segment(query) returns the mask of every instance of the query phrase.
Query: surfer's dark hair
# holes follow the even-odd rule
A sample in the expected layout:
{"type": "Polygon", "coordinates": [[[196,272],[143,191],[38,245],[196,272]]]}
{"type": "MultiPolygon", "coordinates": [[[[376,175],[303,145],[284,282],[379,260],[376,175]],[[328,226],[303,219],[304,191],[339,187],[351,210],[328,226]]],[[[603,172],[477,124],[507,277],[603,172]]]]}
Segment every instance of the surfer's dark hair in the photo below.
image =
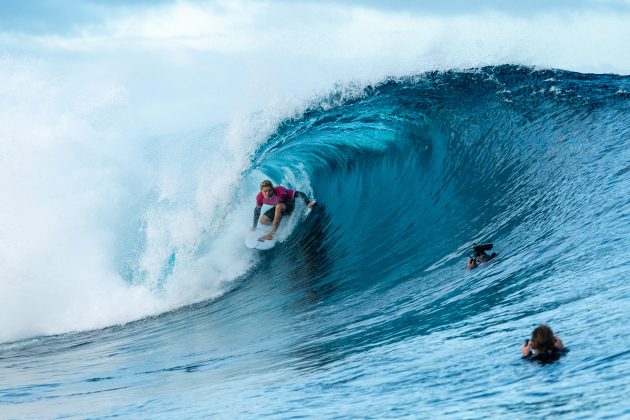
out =
{"type": "Polygon", "coordinates": [[[260,184],[260,188],[262,191],[262,188],[267,187],[273,188],[273,185],[271,181],[267,179],[268,180],[263,180],[260,184]]]}
{"type": "Polygon", "coordinates": [[[552,330],[549,326],[543,324],[534,329],[532,333],[532,342],[537,354],[549,354],[555,352],[555,347],[554,334],[552,330]]]}

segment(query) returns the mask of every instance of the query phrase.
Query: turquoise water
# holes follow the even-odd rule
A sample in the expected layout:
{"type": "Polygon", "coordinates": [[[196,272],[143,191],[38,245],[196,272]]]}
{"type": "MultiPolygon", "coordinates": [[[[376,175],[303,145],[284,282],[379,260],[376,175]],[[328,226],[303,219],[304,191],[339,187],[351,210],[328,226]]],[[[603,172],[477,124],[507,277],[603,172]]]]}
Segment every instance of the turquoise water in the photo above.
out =
{"type": "MultiPolygon", "coordinates": [[[[629,243],[630,233],[630,78],[498,65],[469,71],[434,72],[382,81],[342,100],[333,92],[299,115],[283,121],[258,145],[227,198],[225,221],[206,230],[191,249],[172,245],[162,256],[163,266],[152,275],[143,263],[151,244],[150,214],[176,214],[162,196],[148,194],[132,211],[146,215],[118,239],[119,273],[131,287],[149,285],[153,295],[164,296],[189,273],[190,265],[234,247],[228,266],[246,267],[222,283],[221,291],[198,302],[130,323],[93,330],[11,340],[0,345],[0,407],[3,418],[77,417],[84,418],[129,417],[174,418],[223,417],[488,417],[622,417],[630,415],[630,330],[629,243]],[[250,223],[256,186],[262,176],[310,193],[320,205],[308,213],[301,207],[287,223],[280,243],[270,252],[242,250],[242,230],[229,223],[230,217],[250,223]],[[520,359],[520,344],[539,323],[548,323],[571,350],[556,363],[542,366],[520,359]],[[493,240],[498,259],[471,272],[464,267],[470,245],[493,240]]],[[[215,130],[187,138],[186,168],[206,164],[202,140],[215,130]]]]}

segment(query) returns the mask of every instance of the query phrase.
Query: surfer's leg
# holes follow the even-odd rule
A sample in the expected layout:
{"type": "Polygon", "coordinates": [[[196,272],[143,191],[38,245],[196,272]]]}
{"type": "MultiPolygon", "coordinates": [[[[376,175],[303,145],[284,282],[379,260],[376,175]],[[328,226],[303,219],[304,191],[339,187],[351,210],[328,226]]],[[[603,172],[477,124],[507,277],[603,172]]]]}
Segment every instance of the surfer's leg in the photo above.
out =
{"type": "Polygon", "coordinates": [[[271,224],[275,217],[276,206],[274,206],[267,210],[259,219],[261,224],[267,225],[271,224]]]}
{"type": "MultiPolygon", "coordinates": [[[[286,207],[283,203],[279,203],[274,208],[269,211],[274,210],[274,214],[271,219],[273,223],[272,222],[272,227],[271,231],[261,237],[260,239],[267,240],[271,240],[275,234],[277,230],[281,220],[286,207]]],[[[261,221],[262,223],[262,216],[261,221]]]]}
{"type": "Polygon", "coordinates": [[[280,203],[275,206],[275,213],[273,219],[272,229],[271,233],[274,234],[277,230],[280,223],[283,215],[286,210],[286,205],[282,203],[280,203]]]}

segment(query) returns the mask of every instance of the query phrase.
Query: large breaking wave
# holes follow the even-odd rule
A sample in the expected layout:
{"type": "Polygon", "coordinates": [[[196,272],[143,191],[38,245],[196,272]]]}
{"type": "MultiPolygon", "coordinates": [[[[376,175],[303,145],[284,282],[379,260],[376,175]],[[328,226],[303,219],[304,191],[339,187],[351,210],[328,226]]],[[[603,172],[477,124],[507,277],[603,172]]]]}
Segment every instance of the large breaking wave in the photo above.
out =
{"type": "MultiPolygon", "coordinates": [[[[2,357],[5,385],[1,397],[13,416],[77,414],[86,417],[127,414],[197,416],[247,414],[282,416],[293,413],[322,417],[355,416],[360,412],[379,417],[446,415],[468,417],[572,414],[623,416],[627,414],[628,330],[628,239],[630,235],[630,103],[630,78],[505,65],[462,71],[433,72],[384,80],[374,85],[339,88],[287,118],[264,113],[228,125],[131,142],[85,122],[94,120],[53,100],[40,111],[40,125],[16,148],[4,147],[3,181],[12,200],[3,203],[3,215],[16,223],[2,225],[2,357]],[[308,193],[320,203],[310,211],[301,207],[281,225],[279,245],[267,253],[244,248],[243,237],[250,225],[258,183],[264,178],[308,193]],[[532,325],[549,321],[572,351],[562,362],[542,371],[519,361],[518,347],[532,325]],[[500,257],[474,271],[465,270],[465,261],[471,243],[492,240],[500,257]]],[[[6,127],[21,123],[19,105],[3,116],[6,127]]]]}
{"type": "MultiPolygon", "coordinates": [[[[5,341],[26,336],[96,328],[137,319],[222,295],[260,268],[262,261],[275,261],[274,283],[300,274],[340,289],[335,298],[364,289],[385,290],[406,280],[424,277],[427,289],[443,282],[453,287],[466,279],[462,262],[472,242],[492,240],[501,254],[495,272],[526,271],[534,280],[561,262],[582,261],[594,252],[602,254],[585,265],[595,271],[610,269],[611,259],[628,233],[628,165],[628,77],[583,74],[505,65],[465,71],[434,72],[383,81],[375,85],[338,88],[287,120],[255,115],[252,121],[174,137],[152,138],[133,150],[113,141],[95,152],[86,145],[88,161],[70,161],[69,176],[53,168],[54,180],[32,180],[30,187],[48,187],[69,197],[45,197],[42,213],[34,211],[22,246],[32,246],[38,226],[47,226],[47,243],[26,252],[39,266],[20,266],[5,253],[6,302],[7,319],[21,319],[5,326],[5,341]],[[307,215],[304,209],[284,224],[280,247],[265,256],[243,249],[242,237],[249,224],[258,183],[263,178],[307,192],[321,204],[307,215]],[[62,220],[57,230],[50,227],[55,214],[70,218],[79,215],[79,220],[62,220]],[[133,156],[128,166],[109,156],[115,152],[133,156]],[[599,234],[579,235],[584,228],[599,234]]],[[[52,165],[36,143],[33,146],[47,167],[52,165]]],[[[21,232],[8,232],[6,238],[18,237],[21,232]]]]}

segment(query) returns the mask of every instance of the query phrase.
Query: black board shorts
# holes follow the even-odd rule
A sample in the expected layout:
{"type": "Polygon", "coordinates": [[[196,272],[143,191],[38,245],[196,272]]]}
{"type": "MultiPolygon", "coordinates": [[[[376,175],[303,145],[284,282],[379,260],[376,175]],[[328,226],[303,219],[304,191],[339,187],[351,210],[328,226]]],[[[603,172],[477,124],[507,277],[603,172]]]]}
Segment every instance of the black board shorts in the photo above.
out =
{"type": "MultiPolygon", "coordinates": [[[[294,201],[292,202],[286,202],[284,203],[286,208],[285,212],[282,214],[286,215],[289,215],[293,211],[295,206],[295,202],[294,201]]],[[[273,221],[275,216],[275,206],[273,206],[264,213],[264,215],[268,217],[270,221],[273,221]]]]}

